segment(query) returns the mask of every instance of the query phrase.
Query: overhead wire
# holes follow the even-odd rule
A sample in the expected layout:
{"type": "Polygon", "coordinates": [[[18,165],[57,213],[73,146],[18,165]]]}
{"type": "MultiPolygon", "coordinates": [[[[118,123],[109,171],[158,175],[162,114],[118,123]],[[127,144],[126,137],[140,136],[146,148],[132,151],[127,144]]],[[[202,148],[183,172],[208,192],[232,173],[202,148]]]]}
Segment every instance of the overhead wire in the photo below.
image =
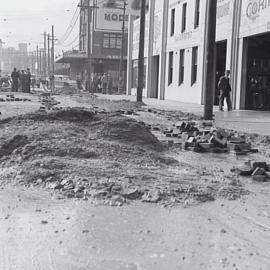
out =
{"type": "Polygon", "coordinates": [[[78,7],[77,7],[70,22],[68,27],[63,36],[59,39],[58,43],[64,43],[64,41],[66,41],[69,37],[74,29],[75,26],[80,16],[80,11],[77,15],[77,11],[79,11],[79,9],[78,7]]]}
{"type": "Polygon", "coordinates": [[[69,47],[73,45],[73,44],[79,40],[79,34],[78,34],[73,41],[68,44],[62,44],[63,47],[69,47]]]}

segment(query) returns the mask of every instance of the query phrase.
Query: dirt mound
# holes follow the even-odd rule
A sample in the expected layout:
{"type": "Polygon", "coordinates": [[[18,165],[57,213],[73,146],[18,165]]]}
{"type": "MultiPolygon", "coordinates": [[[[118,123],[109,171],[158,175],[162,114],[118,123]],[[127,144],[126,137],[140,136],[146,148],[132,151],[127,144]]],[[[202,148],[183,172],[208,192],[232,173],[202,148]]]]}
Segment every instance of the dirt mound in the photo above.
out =
{"type": "Polygon", "coordinates": [[[99,134],[104,138],[121,142],[134,144],[142,146],[150,147],[155,150],[160,151],[164,148],[159,141],[150,131],[144,124],[131,119],[124,116],[119,115],[115,115],[109,118],[103,118],[105,121],[104,129],[99,134]]]}
{"type": "Polygon", "coordinates": [[[26,114],[24,115],[9,118],[1,120],[0,124],[5,124],[14,121],[28,121],[26,120],[38,121],[42,122],[43,121],[56,121],[77,122],[83,122],[91,120],[95,114],[93,111],[87,110],[80,108],[66,108],[68,109],[56,110],[58,111],[53,111],[46,113],[39,112],[26,114]]]}
{"type": "MultiPolygon", "coordinates": [[[[219,188],[224,182],[217,184],[217,188],[212,187],[217,183],[212,184],[213,176],[206,180],[201,179],[200,170],[185,163],[180,163],[163,150],[162,145],[145,124],[128,117],[117,112],[111,113],[106,112],[97,114],[81,108],[74,108],[43,114],[39,113],[26,115],[9,119],[7,123],[2,122],[0,133],[0,183],[6,181],[14,181],[29,186],[39,186],[51,190],[60,197],[94,199],[112,205],[119,205],[134,200],[150,203],[160,203],[165,205],[186,204],[193,201],[200,202],[213,201],[218,195],[219,188]]],[[[220,191],[221,196],[225,197],[230,192],[234,197],[235,191],[230,189],[220,191]]]]}
{"type": "Polygon", "coordinates": [[[4,157],[2,156],[7,156],[13,153],[13,151],[19,148],[21,148],[28,144],[29,143],[28,138],[27,136],[21,135],[17,135],[12,138],[8,140],[5,141],[2,145],[0,149],[0,158],[4,157]]]}

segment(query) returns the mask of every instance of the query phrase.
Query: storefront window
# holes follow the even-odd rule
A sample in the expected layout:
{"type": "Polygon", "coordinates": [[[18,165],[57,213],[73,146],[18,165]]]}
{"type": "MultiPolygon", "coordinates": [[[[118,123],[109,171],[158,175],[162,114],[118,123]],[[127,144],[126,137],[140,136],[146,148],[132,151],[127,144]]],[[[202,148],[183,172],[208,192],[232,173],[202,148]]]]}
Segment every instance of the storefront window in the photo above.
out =
{"type": "Polygon", "coordinates": [[[181,85],[184,81],[184,68],[185,54],[185,50],[183,49],[181,50],[180,51],[179,67],[179,85],[181,85]]]}
{"type": "Polygon", "coordinates": [[[200,0],[196,0],[195,11],[194,26],[195,30],[199,25],[200,15],[200,0]]]}
{"type": "Polygon", "coordinates": [[[168,85],[172,84],[173,80],[173,52],[169,52],[169,60],[168,75],[168,85]]]}
{"type": "Polygon", "coordinates": [[[198,64],[198,47],[193,47],[192,50],[192,68],[191,81],[191,85],[195,84],[197,80],[198,64]]]}
{"type": "Polygon", "coordinates": [[[187,8],[187,3],[184,3],[182,9],[182,30],[181,28],[182,33],[186,31],[186,22],[187,8]]]}
{"type": "Polygon", "coordinates": [[[105,33],[103,36],[103,48],[117,49],[121,49],[122,45],[122,35],[120,34],[105,33]]]}

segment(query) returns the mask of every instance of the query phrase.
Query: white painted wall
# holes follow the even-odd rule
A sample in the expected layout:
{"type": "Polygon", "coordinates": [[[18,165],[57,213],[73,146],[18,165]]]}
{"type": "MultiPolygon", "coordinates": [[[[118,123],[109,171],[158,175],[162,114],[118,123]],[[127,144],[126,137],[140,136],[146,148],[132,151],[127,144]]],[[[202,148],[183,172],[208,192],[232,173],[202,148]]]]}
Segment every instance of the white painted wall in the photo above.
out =
{"type": "Polygon", "coordinates": [[[240,37],[245,37],[255,35],[260,33],[269,32],[270,30],[270,1],[268,0],[243,0],[242,7],[241,24],[240,33],[240,37]]]}
{"type": "MultiPolygon", "coordinates": [[[[184,102],[201,103],[202,97],[203,56],[204,48],[205,14],[205,5],[206,1],[201,0],[200,13],[200,27],[194,30],[194,20],[195,0],[169,0],[168,25],[167,46],[166,55],[167,53],[166,70],[165,99],[176,100],[184,102]],[[198,71],[197,82],[191,87],[191,77],[192,47],[198,46],[198,71]],[[178,86],[179,74],[179,53],[181,49],[185,49],[185,79],[182,85],[178,86]],[[173,83],[168,86],[168,66],[169,52],[174,51],[173,70],[173,83]],[[187,16],[187,28],[184,34],[181,33],[182,11],[183,2],[188,4],[187,16]],[[171,38],[170,33],[171,20],[170,17],[172,8],[176,8],[175,21],[175,34],[171,38]]],[[[242,0],[241,21],[239,36],[239,40],[240,44],[238,62],[238,70],[236,100],[237,108],[241,109],[243,105],[243,85],[242,81],[243,67],[243,40],[242,38],[267,32],[270,32],[270,0],[242,0]]],[[[233,12],[235,1],[241,0],[218,0],[217,15],[217,24],[216,41],[227,41],[227,52],[226,69],[230,69],[231,65],[231,60],[233,12]]],[[[162,38],[161,34],[163,11],[163,4],[165,0],[156,0],[155,12],[156,16],[155,25],[157,21],[159,26],[155,26],[155,41],[153,55],[159,55],[161,50],[162,38]]],[[[135,21],[135,25],[134,42],[135,47],[132,56],[133,60],[138,58],[138,45],[136,48],[136,36],[138,38],[139,21],[135,21]]],[[[148,33],[146,39],[146,48],[148,43],[148,33]]],[[[145,50],[145,56],[147,57],[148,50],[145,50]]],[[[135,93],[134,88],[132,93],[135,93]]],[[[146,91],[143,92],[146,96],[146,91]]]]}
{"type": "Polygon", "coordinates": [[[194,29],[195,7],[195,0],[183,1],[179,1],[171,0],[170,2],[168,30],[167,60],[166,67],[167,69],[165,95],[165,99],[201,104],[202,95],[203,55],[204,47],[205,8],[204,2],[201,0],[200,11],[200,22],[198,28],[194,29]],[[191,86],[192,54],[192,47],[198,47],[198,65],[197,82],[191,86]],[[185,63],[184,82],[179,86],[180,49],[185,49],[185,63]],[[173,70],[173,83],[168,86],[168,75],[169,63],[168,64],[169,55],[168,57],[170,51],[174,51],[173,70]],[[182,13],[183,3],[187,3],[187,14],[186,31],[181,34],[182,24],[182,13]],[[175,34],[170,37],[171,17],[171,9],[175,7],[175,34]]]}

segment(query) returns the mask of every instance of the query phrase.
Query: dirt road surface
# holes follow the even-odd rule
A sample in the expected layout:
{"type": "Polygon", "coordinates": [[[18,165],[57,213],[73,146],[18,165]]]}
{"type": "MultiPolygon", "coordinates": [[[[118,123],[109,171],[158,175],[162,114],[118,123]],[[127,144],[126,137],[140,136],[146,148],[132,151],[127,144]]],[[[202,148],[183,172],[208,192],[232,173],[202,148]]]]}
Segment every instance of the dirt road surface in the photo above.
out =
{"type": "MultiPolygon", "coordinates": [[[[58,111],[51,115],[35,113],[39,105],[37,96],[32,96],[31,104],[20,103],[1,104],[2,115],[0,137],[1,154],[0,161],[0,270],[78,270],[165,270],[209,270],[230,269],[270,270],[270,183],[256,183],[247,178],[238,178],[230,172],[231,167],[249,160],[265,160],[269,163],[269,151],[242,157],[225,154],[201,154],[174,149],[164,149],[140,121],[150,124],[172,125],[183,114],[167,112],[156,114],[141,111],[130,117],[114,114],[118,109],[127,110],[139,108],[138,104],[126,102],[111,102],[78,95],[72,97],[63,95],[56,97],[63,107],[85,107],[85,110],[58,111]],[[94,116],[88,111],[95,107],[101,110],[108,110],[111,112],[94,116]]],[[[264,138],[263,145],[256,136],[256,141],[262,149],[267,149],[268,141],[264,138]]]]}
{"type": "Polygon", "coordinates": [[[0,258],[0,269],[33,270],[49,269],[66,270],[92,269],[97,270],[135,270],[145,269],[149,270],[178,269],[209,269],[213,270],[224,269],[269,269],[270,261],[269,247],[270,243],[270,190],[263,187],[257,187],[258,193],[251,196],[248,201],[218,201],[201,205],[194,207],[166,209],[156,206],[141,204],[136,204],[119,208],[112,208],[92,205],[87,202],[53,200],[49,195],[42,191],[17,188],[5,188],[0,193],[0,258]]]}

